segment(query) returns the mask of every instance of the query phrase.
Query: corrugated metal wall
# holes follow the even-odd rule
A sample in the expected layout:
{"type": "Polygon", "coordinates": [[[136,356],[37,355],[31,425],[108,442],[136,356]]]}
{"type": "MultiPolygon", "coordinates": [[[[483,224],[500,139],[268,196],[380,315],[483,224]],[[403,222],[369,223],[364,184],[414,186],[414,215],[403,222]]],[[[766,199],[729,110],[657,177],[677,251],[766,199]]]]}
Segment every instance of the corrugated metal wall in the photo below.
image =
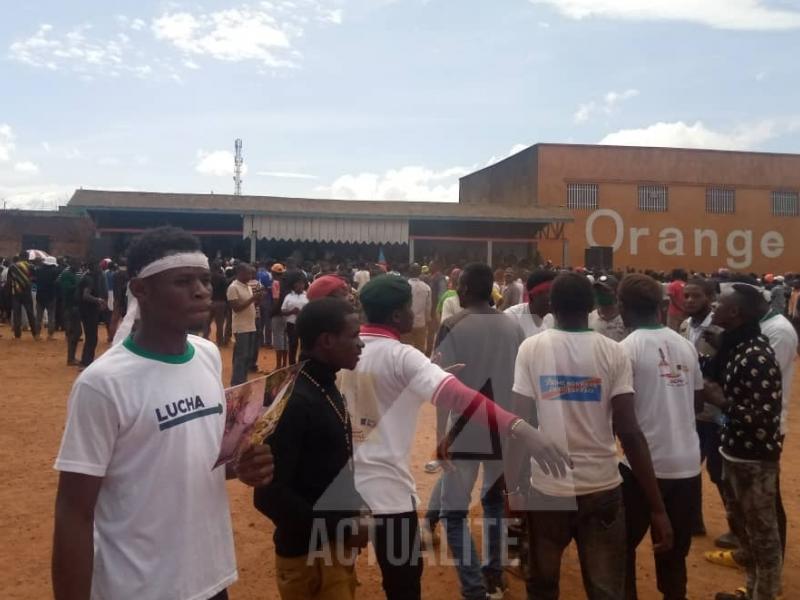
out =
{"type": "MultiPolygon", "coordinates": [[[[408,243],[409,235],[408,219],[321,217],[253,216],[252,227],[256,232],[259,239],[269,239],[295,241],[345,242],[354,243],[401,244],[408,243]]],[[[251,222],[251,218],[245,218],[245,227],[251,222]]],[[[245,238],[249,235],[250,231],[244,231],[245,238]]]]}

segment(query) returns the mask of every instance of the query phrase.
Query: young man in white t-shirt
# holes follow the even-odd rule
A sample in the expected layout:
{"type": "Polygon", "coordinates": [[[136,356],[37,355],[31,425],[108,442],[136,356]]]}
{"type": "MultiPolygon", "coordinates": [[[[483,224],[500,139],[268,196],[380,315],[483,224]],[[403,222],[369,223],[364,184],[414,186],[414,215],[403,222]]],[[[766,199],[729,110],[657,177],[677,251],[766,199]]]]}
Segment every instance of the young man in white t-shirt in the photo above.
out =
{"type": "Polygon", "coordinates": [[[281,306],[281,314],[286,318],[286,333],[288,341],[288,362],[290,366],[296,363],[299,344],[299,339],[296,332],[296,323],[297,317],[302,309],[308,302],[305,290],[306,284],[306,276],[300,271],[295,271],[287,274],[285,284],[290,291],[285,297],[281,306]]]}
{"type": "Polygon", "coordinates": [[[355,478],[357,490],[372,510],[375,520],[374,547],[383,578],[383,589],[390,600],[421,597],[422,558],[420,549],[416,487],[409,463],[420,407],[428,402],[447,410],[473,414],[473,419],[489,428],[492,423],[502,440],[508,440],[527,457],[533,455],[546,470],[556,476],[565,476],[570,459],[545,437],[521,419],[499,407],[483,395],[460,382],[411,345],[400,343],[400,336],[411,331],[413,322],[411,285],[400,276],[384,275],[373,279],[360,290],[360,300],[368,323],[362,327],[361,337],[365,345],[355,370],[340,372],[339,387],[348,400],[353,428],[355,478]]]}
{"type": "Polygon", "coordinates": [[[233,365],[231,381],[231,387],[247,382],[247,374],[252,364],[254,353],[257,349],[258,337],[256,324],[257,318],[256,308],[260,303],[263,292],[255,292],[249,283],[256,273],[249,263],[239,263],[236,268],[236,276],[227,289],[226,296],[232,312],[232,331],[235,337],[235,343],[233,353],[233,365]]]}
{"type": "MultiPolygon", "coordinates": [[[[680,326],[679,333],[692,343],[699,353],[699,359],[708,365],[712,356],[716,352],[706,339],[706,332],[712,330],[713,306],[716,296],[716,287],[713,281],[693,276],[684,287],[684,308],[687,318],[680,326]]],[[[700,443],[701,461],[705,461],[707,472],[711,481],[717,488],[722,499],[722,457],[719,451],[722,410],[705,401],[703,409],[696,417],[696,426],[700,443]]],[[[705,535],[706,531],[702,510],[702,489],[701,500],[698,504],[693,526],[693,535],[705,535]]],[[[716,539],[715,543],[721,547],[735,547],[739,544],[731,532],[726,532],[716,539]]]]}
{"type": "Polygon", "coordinates": [[[556,272],[540,269],[533,272],[528,278],[526,285],[529,298],[528,302],[515,305],[505,309],[504,313],[515,320],[522,329],[526,337],[530,337],[554,326],[554,318],[550,311],[550,289],[556,276],[556,272]]]}
{"type": "Polygon", "coordinates": [[[608,600],[624,598],[626,565],[624,512],[615,433],[646,495],[656,551],[666,551],[672,546],[672,532],[659,491],[646,441],[636,420],[630,362],[620,344],[588,329],[588,313],[594,308],[594,295],[589,279],[577,273],[563,273],[556,278],[551,289],[551,304],[558,326],[523,341],[517,356],[514,385],[516,414],[535,413],[539,429],[569,454],[575,467],[562,480],[549,477],[532,463],[530,481],[525,480],[524,458],[512,451],[506,469],[511,509],[535,511],[528,515],[530,559],[530,575],[526,585],[529,597],[551,600],[559,597],[561,555],[572,539],[576,540],[582,567],[584,586],[589,600],[608,600]]]}
{"type": "MultiPolygon", "coordinates": [[[[673,529],[674,541],[672,549],[655,555],[657,587],[666,600],[686,598],[687,586],[686,560],[691,544],[693,524],[700,500],[701,455],[694,415],[703,409],[703,379],[696,350],[692,343],[674,331],[661,324],[659,310],[662,299],[661,286],[647,275],[633,274],[623,278],[618,290],[620,312],[627,329],[633,331],[620,343],[632,362],[635,410],[638,423],[649,445],[651,457],[666,511],[673,529]]],[[[628,544],[627,548],[626,599],[636,599],[636,550],[649,528],[650,513],[645,494],[626,464],[621,464],[628,544]]]]}
{"type": "MultiPolygon", "coordinates": [[[[129,253],[130,289],[138,304],[139,322],[135,332],[122,343],[112,347],[77,378],[70,395],[66,427],[55,467],[60,473],[56,503],[52,574],[55,600],[101,600],[134,598],[144,600],[202,600],[227,598],[226,588],[237,579],[231,524],[225,486],[226,470],[211,470],[218,456],[225,423],[225,398],[222,385],[220,356],[215,344],[186,332],[201,330],[208,316],[211,298],[210,271],[197,239],[175,227],[150,230],[132,244],[129,253]]],[[[263,485],[271,481],[273,469],[269,447],[261,445],[247,450],[238,466],[238,477],[249,485],[263,485]]]]}

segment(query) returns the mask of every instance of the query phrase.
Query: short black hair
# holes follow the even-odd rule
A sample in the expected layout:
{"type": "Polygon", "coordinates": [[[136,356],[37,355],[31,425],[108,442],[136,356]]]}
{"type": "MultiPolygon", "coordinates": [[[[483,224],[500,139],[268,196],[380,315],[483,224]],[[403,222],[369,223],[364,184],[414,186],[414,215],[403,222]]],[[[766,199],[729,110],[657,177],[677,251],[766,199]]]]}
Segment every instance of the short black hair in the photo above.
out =
{"type": "Polygon", "coordinates": [[[733,297],[736,304],[742,316],[743,320],[749,324],[757,324],[763,316],[768,311],[768,304],[761,291],[751,285],[744,283],[735,283],[731,286],[734,292],[733,297]]]}
{"type": "Polygon", "coordinates": [[[201,250],[201,244],[197,237],[182,229],[170,226],[166,226],[147,230],[132,241],[127,251],[128,269],[131,277],[136,277],[143,268],[156,260],[173,254],[187,252],[197,252],[201,250]]]}
{"type": "Polygon", "coordinates": [[[474,298],[484,299],[488,301],[492,295],[494,280],[492,269],[488,264],[476,262],[466,264],[462,271],[459,279],[459,283],[465,285],[468,289],[469,294],[474,298]]]}
{"type": "Polygon", "coordinates": [[[296,325],[297,334],[304,352],[308,352],[312,350],[318,338],[325,333],[331,333],[336,334],[341,333],[345,326],[347,316],[356,312],[351,303],[344,299],[333,297],[324,297],[310,302],[302,309],[297,318],[296,325]]]}
{"type": "Polygon", "coordinates": [[[237,274],[246,270],[250,270],[252,269],[252,265],[250,263],[246,262],[239,262],[236,266],[236,272],[237,274]]]}
{"type": "Polygon", "coordinates": [[[617,291],[618,298],[625,306],[628,309],[639,315],[645,316],[649,316],[658,311],[663,299],[663,293],[661,285],[651,277],[641,274],[629,274],[623,278],[617,291]]]}
{"type": "Polygon", "coordinates": [[[294,270],[287,273],[284,277],[284,283],[287,289],[291,290],[297,282],[301,282],[306,283],[306,278],[303,272],[298,270],[294,270]]]}
{"type": "Polygon", "coordinates": [[[587,314],[594,309],[594,295],[591,283],[585,276],[574,272],[565,272],[555,277],[551,291],[551,306],[554,314],[587,314]]]}
{"type": "Polygon", "coordinates": [[[526,283],[526,289],[529,291],[540,284],[552,281],[557,277],[557,273],[554,271],[542,269],[535,269],[529,276],[526,283]]]}
{"type": "Polygon", "coordinates": [[[686,270],[681,268],[677,268],[672,271],[671,276],[671,280],[679,280],[686,281],[688,277],[686,270]]]}
{"type": "Polygon", "coordinates": [[[699,287],[707,297],[712,298],[716,295],[717,291],[716,283],[712,280],[700,277],[693,277],[687,281],[686,285],[689,286],[689,285],[699,287]]]}

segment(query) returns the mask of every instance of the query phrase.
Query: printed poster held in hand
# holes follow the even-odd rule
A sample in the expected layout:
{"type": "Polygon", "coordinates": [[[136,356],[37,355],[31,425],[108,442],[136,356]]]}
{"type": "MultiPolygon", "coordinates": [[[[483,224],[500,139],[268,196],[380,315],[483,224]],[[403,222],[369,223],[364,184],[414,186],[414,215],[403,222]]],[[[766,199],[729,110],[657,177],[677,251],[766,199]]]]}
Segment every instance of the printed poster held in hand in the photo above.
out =
{"type": "Polygon", "coordinates": [[[237,463],[243,451],[253,445],[261,444],[265,438],[275,430],[291,394],[297,378],[304,363],[300,363],[273,372],[268,375],[225,390],[227,413],[220,454],[213,468],[230,463],[237,463]]]}

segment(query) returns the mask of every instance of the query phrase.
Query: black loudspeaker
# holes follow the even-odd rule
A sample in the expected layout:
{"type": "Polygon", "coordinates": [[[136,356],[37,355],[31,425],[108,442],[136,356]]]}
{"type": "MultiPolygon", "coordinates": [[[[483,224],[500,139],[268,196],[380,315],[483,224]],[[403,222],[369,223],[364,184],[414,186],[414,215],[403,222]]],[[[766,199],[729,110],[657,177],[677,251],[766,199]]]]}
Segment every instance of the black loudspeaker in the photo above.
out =
{"type": "Polygon", "coordinates": [[[613,248],[606,246],[595,246],[586,248],[584,266],[588,269],[598,271],[609,271],[613,270],[613,248]]]}

